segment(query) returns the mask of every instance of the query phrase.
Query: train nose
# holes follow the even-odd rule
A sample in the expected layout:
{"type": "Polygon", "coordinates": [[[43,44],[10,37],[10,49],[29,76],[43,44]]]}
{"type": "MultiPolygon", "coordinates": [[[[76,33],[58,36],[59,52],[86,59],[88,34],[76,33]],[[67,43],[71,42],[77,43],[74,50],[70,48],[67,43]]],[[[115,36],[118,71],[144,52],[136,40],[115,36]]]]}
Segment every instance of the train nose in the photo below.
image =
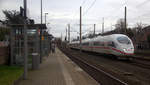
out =
{"type": "Polygon", "coordinates": [[[123,51],[126,53],[134,53],[134,48],[123,48],[123,51]]]}

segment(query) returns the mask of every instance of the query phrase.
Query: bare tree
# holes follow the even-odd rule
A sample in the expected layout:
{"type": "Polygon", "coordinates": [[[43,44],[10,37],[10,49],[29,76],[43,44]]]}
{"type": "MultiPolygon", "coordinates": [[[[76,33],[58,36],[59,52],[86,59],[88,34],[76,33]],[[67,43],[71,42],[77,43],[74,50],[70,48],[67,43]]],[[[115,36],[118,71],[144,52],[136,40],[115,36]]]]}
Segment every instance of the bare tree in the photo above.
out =
{"type": "Polygon", "coordinates": [[[125,28],[124,18],[123,20],[122,18],[118,20],[115,26],[118,33],[123,33],[124,34],[126,29],[125,28]]]}
{"type": "Polygon", "coordinates": [[[116,24],[116,26],[115,24],[116,29],[122,29],[124,27],[124,23],[123,19],[119,19],[116,24]]]}
{"type": "Polygon", "coordinates": [[[12,11],[4,10],[3,13],[5,14],[6,20],[4,22],[7,24],[23,24],[24,22],[24,17],[21,16],[19,11],[13,10],[12,11]]]}
{"type": "Polygon", "coordinates": [[[140,23],[136,23],[136,25],[134,29],[136,29],[136,33],[138,33],[142,32],[142,30],[144,26],[141,22],[140,23]]]}

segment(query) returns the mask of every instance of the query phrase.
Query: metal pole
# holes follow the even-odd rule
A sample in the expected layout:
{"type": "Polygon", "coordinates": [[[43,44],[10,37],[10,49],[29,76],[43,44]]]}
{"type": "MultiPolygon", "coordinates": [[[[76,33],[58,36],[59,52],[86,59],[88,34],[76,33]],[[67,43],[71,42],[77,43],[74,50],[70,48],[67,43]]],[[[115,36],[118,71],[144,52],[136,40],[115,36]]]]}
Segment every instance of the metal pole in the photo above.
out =
{"type": "Polygon", "coordinates": [[[61,34],[61,42],[62,40],[62,32],[61,34]]]}
{"type": "Polygon", "coordinates": [[[70,24],[68,24],[68,43],[70,43],[70,24]]]}
{"type": "Polygon", "coordinates": [[[26,13],[27,6],[27,2],[28,1],[24,0],[24,15],[25,19],[24,24],[24,74],[23,75],[24,79],[27,79],[28,67],[28,51],[27,38],[27,32],[26,19],[27,18],[26,13]]]}
{"type": "MultiPolygon", "coordinates": [[[[42,35],[42,28],[40,28],[40,63],[42,63],[42,39],[41,41],[42,35]]],[[[41,26],[42,24],[42,0],[41,1],[41,26]]]]}
{"type": "Polygon", "coordinates": [[[45,14],[45,25],[46,23],[46,12],[45,14]]]}
{"type": "Polygon", "coordinates": [[[82,43],[82,7],[80,5],[80,51],[82,51],[82,45],[81,47],[82,43]]]}
{"type": "Polygon", "coordinates": [[[66,42],[68,37],[67,36],[67,27],[66,30],[66,42]]]}
{"type": "MultiPolygon", "coordinates": [[[[23,40],[19,39],[19,56],[22,56],[22,44],[21,46],[22,41],[23,40]]],[[[21,35],[22,34],[22,30],[23,29],[19,30],[19,34],[21,35]]]]}
{"type": "Polygon", "coordinates": [[[126,33],[127,26],[126,23],[126,15],[127,17],[126,13],[128,13],[126,11],[127,9],[125,5],[125,18],[124,19],[125,27],[124,31],[125,29],[125,35],[126,33]]]}
{"type": "Polygon", "coordinates": [[[43,10],[42,7],[42,0],[41,1],[41,25],[42,23],[42,18],[43,20],[42,15],[43,10]]]}
{"type": "MultiPolygon", "coordinates": [[[[42,28],[40,28],[40,63],[42,63],[42,38],[41,40],[42,36],[42,28]]],[[[42,24],[41,23],[41,25],[42,25],[42,24]]]]}
{"type": "Polygon", "coordinates": [[[48,13],[45,13],[45,25],[46,23],[46,15],[48,15],[48,13]]]}
{"type": "Polygon", "coordinates": [[[26,14],[27,10],[27,2],[28,1],[24,0],[24,16],[26,20],[27,16],[27,12],[26,14]]]}
{"type": "Polygon", "coordinates": [[[15,29],[10,29],[10,36],[11,34],[10,38],[11,36],[10,41],[11,49],[10,47],[11,51],[11,54],[10,65],[13,65],[14,59],[14,50],[13,52],[14,46],[14,32],[13,34],[14,30],[15,29]]]}
{"type": "Polygon", "coordinates": [[[103,16],[102,28],[102,35],[104,32],[104,18],[103,16]]]}
{"type": "Polygon", "coordinates": [[[95,35],[95,30],[96,24],[94,24],[94,37],[95,35]]]}
{"type": "Polygon", "coordinates": [[[28,47],[27,42],[27,28],[26,23],[25,21],[24,28],[24,54],[25,52],[24,57],[24,79],[27,79],[28,67],[28,49],[27,45],[28,47]]]}

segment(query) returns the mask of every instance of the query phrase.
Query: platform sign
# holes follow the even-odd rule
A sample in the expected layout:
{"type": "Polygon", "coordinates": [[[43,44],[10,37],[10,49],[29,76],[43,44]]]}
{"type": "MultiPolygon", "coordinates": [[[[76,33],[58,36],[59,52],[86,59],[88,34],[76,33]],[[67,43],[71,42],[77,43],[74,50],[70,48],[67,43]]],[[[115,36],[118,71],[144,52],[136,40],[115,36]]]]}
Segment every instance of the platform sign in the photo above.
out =
{"type": "Polygon", "coordinates": [[[42,36],[42,40],[44,40],[44,36],[42,36]]]}

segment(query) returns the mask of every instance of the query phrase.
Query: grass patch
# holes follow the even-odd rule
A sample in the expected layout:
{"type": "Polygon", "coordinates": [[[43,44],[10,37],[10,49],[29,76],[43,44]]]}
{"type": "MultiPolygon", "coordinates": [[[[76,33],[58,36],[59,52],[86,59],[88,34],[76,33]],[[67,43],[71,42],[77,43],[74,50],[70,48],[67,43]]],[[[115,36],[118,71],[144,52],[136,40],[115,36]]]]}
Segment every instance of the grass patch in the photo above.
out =
{"type": "Polygon", "coordinates": [[[0,85],[12,85],[13,84],[15,80],[19,79],[19,78],[23,73],[23,68],[18,66],[10,66],[0,65],[0,85]]]}

